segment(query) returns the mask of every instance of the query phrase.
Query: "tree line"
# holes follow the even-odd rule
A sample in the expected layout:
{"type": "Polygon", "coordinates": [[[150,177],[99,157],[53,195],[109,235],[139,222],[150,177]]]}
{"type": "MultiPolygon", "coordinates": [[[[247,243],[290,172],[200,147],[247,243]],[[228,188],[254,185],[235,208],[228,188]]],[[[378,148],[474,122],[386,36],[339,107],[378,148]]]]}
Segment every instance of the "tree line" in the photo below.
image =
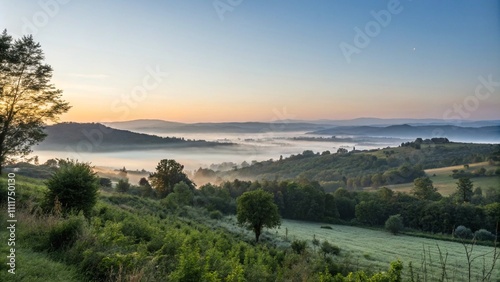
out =
{"type": "MultiPolygon", "coordinates": [[[[302,154],[292,155],[286,158],[281,157],[277,160],[272,159],[260,162],[254,161],[249,165],[233,166],[227,169],[214,167],[210,168],[201,168],[194,172],[193,179],[197,181],[219,183],[225,180],[239,179],[250,180],[259,180],[263,179],[270,180],[291,180],[301,178],[306,178],[312,181],[319,181],[328,193],[342,187],[358,189],[364,187],[372,187],[376,188],[389,185],[412,182],[417,178],[425,175],[424,170],[434,168],[485,161],[491,158],[491,154],[498,150],[498,145],[488,144],[452,143],[445,138],[437,138],[422,140],[418,138],[413,142],[403,143],[400,147],[369,150],[331,153],[327,151],[322,153],[306,150],[302,154]]],[[[491,175],[490,171],[485,175],[491,175]]]]}
{"type": "Polygon", "coordinates": [[[479,189],[472,190],[471,185],[465,188],[461,187],[468,179],[462,179],[456,193],[448,197],[444,197],[435,191],[427,192],[425,185],[432,185],[432,181],[426,177],[415,179],[415,187],[411,194],[395,192],[385,187],[380,188],[376,192],[352,191],[341,188],[332,193],[328,193],[316,182],[304,181],[244,181],[236,180],[218,185],[207,184],[200,187],[199,192],[194,195],[194,203],[212,210],[218,210],[224,213],[234,213],[234,201],[245,192],[260,189],[271,193],[282,217],[289,219],[375,226],[382,226],[391,215],[400,214],[405,227],[426,232],[451,234],[459,225],[467,226],[473,230],[486,229],[492,232],[496,232],[496,224],[500,219],[500,192],[495,190],[490,190],[485,194],[479,189]]]}

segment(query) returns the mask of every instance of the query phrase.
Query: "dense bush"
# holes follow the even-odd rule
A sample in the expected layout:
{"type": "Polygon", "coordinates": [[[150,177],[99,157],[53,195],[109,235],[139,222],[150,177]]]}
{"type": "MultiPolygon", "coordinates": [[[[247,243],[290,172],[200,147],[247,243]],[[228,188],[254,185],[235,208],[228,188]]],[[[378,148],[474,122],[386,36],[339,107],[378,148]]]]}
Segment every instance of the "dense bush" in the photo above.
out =
{"type": "Polygon", "coordinates": [[[291,247],[294,252],[298,254],[302,254],[306,249],[307,243],[307,241],[301,240],[295,240],[291,243],[291,247]]]}
{"type": "Polygon", "coordinates": [[[454,235],[459,238],[464,239],[469,239],[473,237],[473,233],[472,233],[471,229],[464,227],[466,226],[460,225],[455,230],[454,235]]]}
{"type": "Polygon", "coordinates": [[[474,234],[474,237],[478,240],[488,241],[489,240],[493,240],[495,239],[495,235],[494,235],[490,232],[484,229],[479,229],[481,230],[477,230],[474,234]]]}
{"type": "Polygon", "coordinates": [[[82,232],[84,227],[84,222],[82,218],[78,217],[71,217],[67,219],[60,222],[49,231],[46,245],[48,250],[53,251],[58,251],[63,250],[71,247],[75,243],[79,236],[82,232]]]}
{"type": "Polygon", "coordinates": [[[106,178],[100,177],[99,180],[99,184],[103,187],[111,188],[112,187],[112,183],[110,178],[106,178]]]}
{"type": "Polygon", "coordinates": [[[215,211],[211,211],[209,214],[210,218],[215,219],[221,219],[223,216],[221,212],[217,210],[213,210],[215,211]]]}
{"type": "Polygon", "coordinates": [[[330,254],[334,255],[338,255],[340,252],[340,248],[337,246],[332,244],[327,241],[324,241],[321,243],[320,250],[326,258],[326,255],[330,254]]]}
{"type": "Polygon", "coordinates": [[[389,217],[385,223],[385,228],[393,234],[397,234],[403,230],[404,229],[403,220],[400,214],[396,214],[398,215],[393,215],[389,217]]]}
{"type": "Polygon", "coordinates": [[[60,202],[61,206],[61,213],[66,214],[73,212],[77,213],[82,211],[86,217],[90,217],[92,208],[97,203],[97,194],[99,187],[99,179],[93,171],[89,164],[85,163],[80,163],[72,161],[67,161],[60,167],[46,183],[48,188],[48,191],[45,197],[44,207],[49,211],[53,210],[56,202],[60,202]]]}
{"type": "Polygon", "coordinates": [[[116,191],[123,193],[124,193],[128,192],[131,186],[128,179],[120,179],[117,184],[116,187],[116,191]]]}

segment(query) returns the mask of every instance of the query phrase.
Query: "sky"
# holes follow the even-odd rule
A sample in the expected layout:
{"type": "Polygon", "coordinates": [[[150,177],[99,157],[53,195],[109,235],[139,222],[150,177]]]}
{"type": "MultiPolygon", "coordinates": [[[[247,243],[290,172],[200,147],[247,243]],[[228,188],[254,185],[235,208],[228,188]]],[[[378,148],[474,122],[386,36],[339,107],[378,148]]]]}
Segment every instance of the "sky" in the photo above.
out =
{"type": "Polygon", "coordinates": [[[306,1],[240,0],[174,1],[114,1],[52,0],[26,1],[0,0],[0,27],[16,38],[30,33],[41,45],[47,61],[54,69],[52,83],[63,91],[63,96],[73,108],[61,117],[62,121],[97,122],[142,119],[158,119],[183,122],[268,121],[283,119],[348,119],[362,117],[393,118],[430,118],[459,120],[500,119],[500,1],[454,1],[410,0],[368,1],[342,0],[306,1]]]}

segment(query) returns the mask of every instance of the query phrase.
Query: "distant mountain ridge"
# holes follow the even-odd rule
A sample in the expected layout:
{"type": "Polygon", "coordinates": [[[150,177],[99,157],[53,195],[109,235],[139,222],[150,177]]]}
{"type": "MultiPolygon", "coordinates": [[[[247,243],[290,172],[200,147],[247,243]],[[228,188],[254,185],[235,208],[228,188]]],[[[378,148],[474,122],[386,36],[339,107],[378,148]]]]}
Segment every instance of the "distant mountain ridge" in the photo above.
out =
{"type": "Polygon", "coordinates": [[[464,127],[449,125],[432,125],[416,126],[405,124],[401,125],[393,125],[384,127],[366,126],[343,126],[309,132],[308,134],[323,135],[345,135],[383,137],[417,138],[419,137],[423,138],[444,137],[455,140],[470,140],[474,139],[496,143],[500,142],[500,126],[468,127],[464,127]]]}
{"type": "Polygon", "coordinates": [[[229,145],[229,143],[208,142],[203,140],[185,140],[184,138],[170,137],[162,137],[111,128],[99,123],[61,123],[48,126],[44,129],[47,136],[43,142],[35,147],[39,150],[58,150],[66,148],[70,148],[91,151],[107,151],[136,150],[155,149],[177,147],[200,147],[224,145],[229,145]]]}
{"type": "Polygon", "coordinates": [[[108,122],[104,124],[110,127],[119,129],[145,132],[168,133],[250,133],[273,132],[313,131],[314,130],[325,129],[328,128],[324,125],[309,123],[291,123],[283,121],[278,121],[266,123],[264,122],[234,122],[212,123],[181,123],[156,120],[131,120],[133,121],[117,122],[108,122]]]}
{"type": "Polygon", "coordinates": [[[290,119],[280,120],[276,120],[269,122],[225,122],[203,123],[188,123],[174,122],[154,119],[150,120],[146,119],[116,122],[107,122],[103,124],[113,128],[143,132],[168,133],[242,133],[277,132],[310,131],[327,130],[332,127],[353,126],[361,126],[382,127],[407,124],[413,126],[441,126],[448,125],[462,127],[473,127],[500,126],[500,120],[460,121],[456,121],[437,119],[392,119],[370,118],[358,118],[347,120],[294,120],[290,119]]]}

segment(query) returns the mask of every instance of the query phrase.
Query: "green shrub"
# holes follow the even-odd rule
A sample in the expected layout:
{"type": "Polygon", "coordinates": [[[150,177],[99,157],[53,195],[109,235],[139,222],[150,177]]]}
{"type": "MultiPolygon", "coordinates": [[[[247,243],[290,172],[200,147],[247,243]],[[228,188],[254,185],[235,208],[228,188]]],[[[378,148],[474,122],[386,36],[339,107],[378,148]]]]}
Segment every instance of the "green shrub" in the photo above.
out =
{"type": "Polygon", "coordinates": [[[217,219],[217,220],[222,218],[223,216],[221,212],[217,210],[213,210],[215,211],[211,211],[209,215],[211,219],[217,219]]]}
{"type": "Polygon", "coordinates": [[[475,232],[474,235],[477,240],[488,241],[494,240],[495,236],[490,232],[484,229],[480,229],[475,232]]]}
{"type": "Polygon", "coordinates": [[[320,248],[321,252],[325,256],[329,254],[336,255],[338,255],[340,252],[340,248],[337,246],[332,244],[327,241],[323,241],[320,248]]]}
{"type": "Polygon", "coordinates": [[[79,236],[82,232],[84,223],[81,217],[70,217],[69,219],[59,222],[54,228],[49,231],[48,238],[47,246],[50,251],[57,251],[69,248],[75,243],[79,236]]]}
{"type": "Polygon", "coordinates": [[[385,228],[393,234],[397,234],[403,230],[404,229],[403,220],[401,216],[402,215],[396,214],[398,215],[393,215],[389,217],[385,223],[385,228]]]}
{"type": "Polygon", "coordinates": [[[99,184],[103,187],[108,187],[108,188],[112,187],[112,184],[111,179],[107,178],[105,178],[101,177],[100,179],[99,177],[99,184]]]}
{"type": "Polygon", "coordinates": [[[85,217],[89,218],[91,214],[91,211],[97,201],[97,194],[99,187],[99,179],[93,171],[89,164],[85,163],[80,163],[72,161],[68,161],[61,165],[61,166],[46,183],[49,190],[45,196],[44,206],[46,210],[53,211],[54,205],[57,201],[61,203],[61,212],[65,215],[71,212],[78,212],[83,211],[85,217]]]}
{"type": "Polygon", "coordinates": [[[454,233],[456,237],[463,239],[468,239],[472,238],[472,234],[473,236],[471,229],[464,227],[466,226],[461,225],[456,228],[454,233]]]}
{"type": "Polygon", "coordinates": [[[124,179],[120,179],[117,184],[116,189],[116,191],[123,193],[125,193],[129,191],[131,185],[130,184],[128,179],[122,180],[124,179]]]}
{"type": "Polygon", "coordinates": [[[135,243],[138,243],[142,241],[150,241],[152,237],[153,231],[152,229],[143,222],[139,222],[138,220],[135,220],[127,218],[128,219],[123,222],[123,224],[121,228],[121,232],[126,236],[131,237],[133,238],[135,243]]]}
{"type": "Polygon", "coordinates": [[[298,254],[302,254],[305,250],[307,245],[307,242],[303,240],[294,240],[291,245],[292,250],[296,253],[298,254]]]}

